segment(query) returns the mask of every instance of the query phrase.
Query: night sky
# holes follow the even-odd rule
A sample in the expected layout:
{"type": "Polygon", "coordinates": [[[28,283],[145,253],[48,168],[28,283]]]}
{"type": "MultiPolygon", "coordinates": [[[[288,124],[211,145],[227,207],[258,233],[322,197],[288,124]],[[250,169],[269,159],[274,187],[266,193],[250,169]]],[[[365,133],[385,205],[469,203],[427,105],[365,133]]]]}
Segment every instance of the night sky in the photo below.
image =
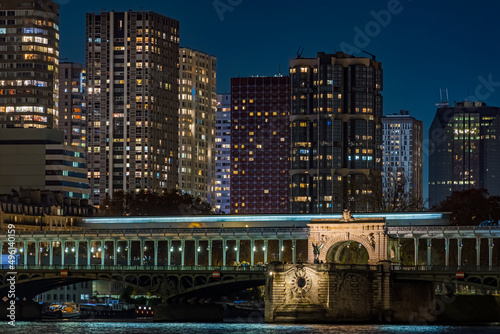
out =
{"type": "MultiPolygon", "coordinates": [[[[230,77],[257,75],[271,75],[288,72],[288,60],[295,57],[299,46],[304,48],[303,57],[315,57],[317,52],[349,51],[357,56],[365,55],[356,51],[361,49],[376,55],[376,59],[384,64],[384,114],[391,114],[407,108],[412,115],[423,122],[426,133],[436,110],[435,104],[439,99],[439,88],[448,88],[450,101],[481,100],[489,105],[500,106],[500,8],[500,2],[496,0],[483,1],[449,0],[368,0],[358,1],[238,0],[133,0],[60,0],[60,56],[70,61],[85,62],[85,12],[140,10],[153,11],[180,21],[180,44],[217,56],[218,93],[230,91],[230,77]],[[383,10],[390,15],[380,15],[378,24],[375,15],[383,10]]],[[[424,159],[424,198],[427,197],[427,161],[424,159]]]]}

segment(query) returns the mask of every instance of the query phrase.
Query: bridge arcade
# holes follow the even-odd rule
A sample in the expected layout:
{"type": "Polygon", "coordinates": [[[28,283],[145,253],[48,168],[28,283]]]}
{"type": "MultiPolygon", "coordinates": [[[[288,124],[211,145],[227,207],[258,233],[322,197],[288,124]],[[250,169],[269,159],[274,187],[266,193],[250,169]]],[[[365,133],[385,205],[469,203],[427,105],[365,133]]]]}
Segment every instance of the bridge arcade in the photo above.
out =
{"type": "Polygon", "coordinates": [[[447,267],[453,265],[460,267],[466,265],[486,266],[491,267],[500,265],[500,256],[499,252],[500,240],[500,226],[401,226],[397,227],[386,227],[386,233],[391,239],[390,247],[395,256],[396,261],[400,261],[402,240],[413,240],[413,257],[414,265],[416,266],[424,263],[429,266],[436,265],[443,265],[447,267]],[[465,249],[470,256],[472,248],[475,256],[474,263],[468,262],[464,259],[465,249]],[[442,263],[436,263],[436,258],[440,259],[442,263]],[[453,264],[451,260],[453,254],[453,264]]]}
{"type": "MultiPolygon", "coordinates": [[[[40,265],[73,265],[77,266],[94,265],[129,265],[196,266],[200,265],[209,266],[215,265],[228,266],[244,262],[249,265],[265,264],[274,261],[294,263],[300,260],[307,261],[307,228],[234,228],[230,229],[218,228],[201,228],[199,229],[153,229],[144,231],[126,230],[88,230],[76,232],[50,231],[22,233],[16,236],[16,244],[19,256],[19,264],[40,265]]],[[[2,254],[7,254],[7,243],[3,242],[2,254]]]]}
{"type": "MultiPolygon", "coordinates": [[[[429,213],[365,214],[351,215],[345,212],[344,215],[267,215],[253,217],[241,216],[215,216],[195,218],[191,217],[91,218],[99,223],[81,231],[32,231],[15,234],[20,264],[53,265],[122,265],[187,266],[229,266],[244,262],[249,265],[261,265],[275,261],[294,263],[300,262],[313,263],[315,258],[313,244],[321,248],[317,258],[319,262],[338,262],[340,253],[347,250],[352,241],[368,252],[367,264],[373,265],[387,260],[401,264],[404,255],[405,265],[411,259],[414,265],[462,266],[467,265],[486,266],[490,267],[500,265],[500,226],[447,226],[443,214],[429,213]],[[175,227],[175,219],[188,221],[190,227],[175,227]],[[168,228],[149,228],[150,226],[172,226],[168,228]],[[124,229],[109,229],[121,225],[124,229]],[[476,255],[471,259],[471,248],[476,255]]],[[[2,254],[7,254],[8,243],[0,238],[2,254]]]]}

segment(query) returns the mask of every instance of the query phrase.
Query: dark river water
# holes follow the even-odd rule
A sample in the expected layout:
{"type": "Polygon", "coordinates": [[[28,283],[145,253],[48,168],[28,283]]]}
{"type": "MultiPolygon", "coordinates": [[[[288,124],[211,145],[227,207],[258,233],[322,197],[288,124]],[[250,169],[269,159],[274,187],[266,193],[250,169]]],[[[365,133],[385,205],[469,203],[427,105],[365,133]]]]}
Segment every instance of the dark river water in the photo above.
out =
{"type": "Polygon", "coordinates": [[[500,333],[500,327],[492,326],[471,327],[467,326],[417,326],[375,325],[279,325],[257,324],[235,323],[231,324],[225,323],[208,324],[204,323],[143,323],[121,322],[63,322],[16,322],[16,327],[11,327],[5,322],[0,322],[0,327],[7,329],[2,333],[31,334],[43,334],[62,333],[81,334],[136,333],[155,334],[159,333],[186,334],[244,334],[325,334],[344,333],[349,334],[353,333],[366,334],[370,333],[381,334],[412,333],[434,333],[439,334],[500,333]]]}

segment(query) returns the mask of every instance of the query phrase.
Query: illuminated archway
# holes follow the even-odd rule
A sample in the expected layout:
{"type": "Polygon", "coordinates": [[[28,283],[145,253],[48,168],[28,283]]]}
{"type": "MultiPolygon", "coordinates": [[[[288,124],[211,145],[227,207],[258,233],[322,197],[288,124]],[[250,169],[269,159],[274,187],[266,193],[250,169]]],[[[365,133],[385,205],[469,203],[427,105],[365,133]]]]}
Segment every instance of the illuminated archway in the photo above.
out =
{"type": "Polygon", "coordinates": [[[326,254],[326,263],[347,264],[369,264],[369,253],[367,249],[360,243],[356,241],[349,240],[336,243],[329,248],[326,254]]]}
{"type": "MultiPolygon", "coordinates": [[[[318,255],[317,253],[317,260],[325,262],[335,262],[335,256],[337,256],[337,262],[339,262],[348,244],[351,251],[351,243],[356,243],[366,250],[368,254],[368,265],[375,265],[381,261],[388,260],[388,237],[385,233],[386,225],[384,219],[368,218],[370,219],[357,219],[348,222],[340,220],[322,219],[313,220],[308,226],[310,228],[308,254],[308,262],[313,264],[315,259],[314,248],[315,246],[323,245],[318,255]],[[328,252],[333,252],[334,256],[330,253],[327,257],[328,252]]],[[[343,256],[348,258],[349,255],[343,256]]]]}

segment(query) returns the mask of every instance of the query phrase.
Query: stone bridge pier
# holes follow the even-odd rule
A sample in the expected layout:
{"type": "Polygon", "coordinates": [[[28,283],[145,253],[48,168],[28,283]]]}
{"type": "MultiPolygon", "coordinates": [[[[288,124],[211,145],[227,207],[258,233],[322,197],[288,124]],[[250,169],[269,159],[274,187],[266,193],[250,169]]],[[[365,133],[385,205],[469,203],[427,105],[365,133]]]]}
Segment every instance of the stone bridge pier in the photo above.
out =
{"type": "Polygon", "coordinates": [[[382,261],[375,265],[342,265],[330,264],[284,265],[271,265],[268,269],[266,281],[265,308],[265,321],[269,323],[281,322],[286,323],[372,322],[410,322],[413,314],[423,308],[427,309],[432,306],[433,294],[433,284],[429,282],[415,282],[393,283],[390,261],[382,261]]]}

